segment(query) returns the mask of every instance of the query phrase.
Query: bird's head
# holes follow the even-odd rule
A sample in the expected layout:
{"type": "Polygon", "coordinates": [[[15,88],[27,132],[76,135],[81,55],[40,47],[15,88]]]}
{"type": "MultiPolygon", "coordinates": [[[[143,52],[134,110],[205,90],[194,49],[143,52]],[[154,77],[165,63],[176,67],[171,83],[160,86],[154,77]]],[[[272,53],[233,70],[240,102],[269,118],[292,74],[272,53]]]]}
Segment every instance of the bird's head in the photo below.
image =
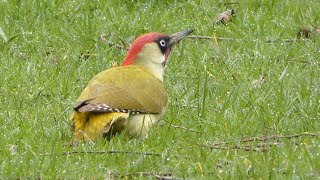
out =
{"type": "Polygon", "coordinates": [[[182,39],[194,31],[192,30],[188,30],[176,33],[169,35],[153,32],[142,35],[135,40],[132,44],[126,57],[121,66],[134,65],[140,66],[149,71],[156,76],[161,80],[163,79],[163,74],[166,63],[172,47],[176,44],[182,39]]]}

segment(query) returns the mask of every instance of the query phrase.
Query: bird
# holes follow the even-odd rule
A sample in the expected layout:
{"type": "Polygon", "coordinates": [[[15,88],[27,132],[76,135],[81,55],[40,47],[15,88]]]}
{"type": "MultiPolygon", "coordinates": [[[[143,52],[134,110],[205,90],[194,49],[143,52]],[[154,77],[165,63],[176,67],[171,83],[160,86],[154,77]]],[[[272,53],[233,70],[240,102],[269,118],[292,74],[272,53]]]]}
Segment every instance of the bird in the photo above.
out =
{"type": "Polygon", "coordinates": [[[180,42],[184,38],[195,30],[191,29],[168,35],[163,33],[153,32],[144,34],[138,37],[131,45],[127,55],[120,66],[111,68],[103,71],[94,76],[83,90],[75,104],[71,115],[73,136],[72,142],[76,143],[83,142],[95,142],[99,139],[111,137],[119,133],[124,133],[126,137],[143,139],[147,138],[150,130],[164,115],[167,110],[169,102],[167,92],[163,82],[164,71],[167,64],[168,58],[173,46],[180,42]]]}

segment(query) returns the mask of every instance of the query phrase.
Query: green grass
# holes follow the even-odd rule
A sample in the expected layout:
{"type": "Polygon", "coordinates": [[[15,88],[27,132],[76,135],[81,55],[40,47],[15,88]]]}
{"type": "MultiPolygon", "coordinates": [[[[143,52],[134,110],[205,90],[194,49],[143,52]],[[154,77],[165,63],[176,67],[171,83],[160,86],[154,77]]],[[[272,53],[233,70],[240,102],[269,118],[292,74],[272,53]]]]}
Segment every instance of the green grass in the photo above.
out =
{"type": "MultiPolygon", "coordinates": [[[[297,134],[308,132],[320,132],[320,73],[319,59],[320,41],[319,35],[314,35],[312,39],[283,43],[279,39],[295,38],[299,27],[320,26],[319,0],[303,0],[241,1],[237,4],[221,4],[211,1],[180,2],[172,0],[151,2],[147,1],[110,2],[82,0],[78,1],[14,1],[2,0],[0,4],[0,26],[4,33],[0,37],[0,101],[0,178],[88,179],[93,178],[98,179],[123,176],[131,172],[134,178],[148,179],[154,176],[139,176],[134,172],[171,172],[176,178],[207,179],[217,178],[226,179],[242,178],[305,179],[320,177],[320,137],[304,137],[278,140],[280,145],[271,147],[265,152],[256,152],[230,148],[237,145],[245,146],[239,140],[250,137],[297,134]],[[194,35],[203,35],[233,38],[233,41],[218,41],[194,39],[186,39],[173,50],[166,71],[165,82],[170,98],[170,107],[164,119],[152,131],[148,139],[144,141],[134,140],[128,141],[121,135],[117,136],[109,142],[100,141],[95,145],[85,145],[77,148],[63,147],[64,143],[71,141],[70,122],[69,118],[74,102],[91,77],[101,71],[111,67],[113,62],[119,65],[127,53],[110,46],[99,39],[102,34],[106,34],[114,44],[130,43],[141,34],[153,31],[164,32],[168,34],[191,28],[195,29],[194,35]],[[235,9],[237,18],[226,26],[214,24],[215,15],[231,7],[235,9]],[[109,151],[150,152],[161,153],[161,156],[128,153],[104,154],[79,154],[63,155],[64,151],[109,151]],[[227,148],[213,150],[203,145],[231,141],[230,146],[219,146],[227,148]],[[263,75],[265,82],[256,86],[251,83],[263,75]],[[195,130],[199,133],[179,128],[173,128],[170,124],[195,130]],[[279,40],[272,43],[266,43],[267,40],[279,40]]],[[[249,148],[254,148],[262,142],[249,142],[249,148]]]]}

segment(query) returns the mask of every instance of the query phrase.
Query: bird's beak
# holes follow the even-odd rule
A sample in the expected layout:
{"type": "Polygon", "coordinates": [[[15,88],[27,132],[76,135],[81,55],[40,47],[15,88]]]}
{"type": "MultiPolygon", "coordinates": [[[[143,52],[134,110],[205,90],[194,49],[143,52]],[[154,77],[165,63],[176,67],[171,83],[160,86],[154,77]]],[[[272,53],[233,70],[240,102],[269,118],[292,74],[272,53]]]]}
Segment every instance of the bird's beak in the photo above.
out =
{"type": "Polygon", "coordinates": [[[170,36],[171,40],[170,38],[169,45],[172,46],[180,42],[181,38],[182,39],[193,32],[194,31],[192,28],[191,30],[187,30],[175,33],[171,35],[170,36]]]}

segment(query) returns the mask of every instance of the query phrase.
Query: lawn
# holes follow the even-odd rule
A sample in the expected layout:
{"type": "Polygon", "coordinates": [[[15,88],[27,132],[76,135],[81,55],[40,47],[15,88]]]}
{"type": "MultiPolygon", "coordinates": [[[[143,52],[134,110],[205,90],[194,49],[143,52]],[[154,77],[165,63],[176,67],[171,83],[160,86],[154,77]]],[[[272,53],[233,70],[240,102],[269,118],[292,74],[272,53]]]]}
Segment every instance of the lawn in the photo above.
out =
{"type": "Polygon", "coordinates": [[[228,179],[311,179],[320,177],[320,34],[315,31],[320,24],[319,0],[304,0],[188,1],[111,1],[107,2],[94,0],[61,1],[1,0],[0,5],[0,101],[0,179],[107,179],[111,178],[162,179],[211,179],[215,178],[228,179]],[[166,115],[153,129],[146,140],[128,140],[121,134],[108,141],[101,139],[95,144],[88,143],[77,147],[65,146],[72,141],[70,116],[74,103],[84,87],[94,75],[110,67],[119,65],[126,55],[130,43],[141,34],[154,31],[170,34],[186,29],[195,29],[193,37],[187,38],[174,48],[169,59],[164,80],[170,99],[170,106],[166,115]],[[216,15],[230,8],[234,9],[236,14],[232,21],[225,24],[216,24],[216,15]],[[311,38],[304,37],[296,38],[300,27],[312,29],[311,38]],[[202,40],[200,36],[208,36],[202,40]]]}

